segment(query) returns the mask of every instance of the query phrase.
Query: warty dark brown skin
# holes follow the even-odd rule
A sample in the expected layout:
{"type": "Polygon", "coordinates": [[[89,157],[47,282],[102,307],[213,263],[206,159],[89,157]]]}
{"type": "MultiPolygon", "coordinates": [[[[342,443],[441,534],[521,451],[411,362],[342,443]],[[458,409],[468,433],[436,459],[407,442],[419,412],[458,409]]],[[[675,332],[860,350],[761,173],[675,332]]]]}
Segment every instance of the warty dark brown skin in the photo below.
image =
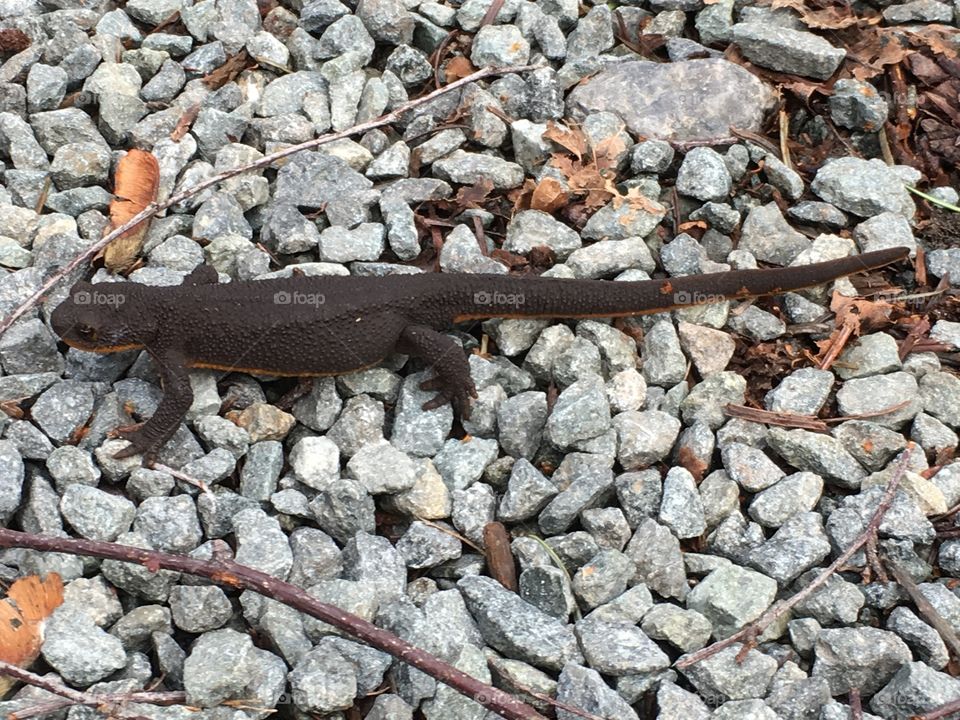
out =
{"type": "Polygon", "coordinates": [[[148,464],[177,428],[194,399],[188,379],[189,368],[209,368],[277,376],[316,376],[340,374],[375,365],[395,350],[421,359],[434,370],[437,378],[428,385],[440,393],[423,407],[428,410],[449,401],[464,416],[476,391],[463,350],[442,331],[464,320],[503,317],[575,318],[632,316],[717,301],[768,295],[819,285],[842,276],[887,265],[908,256],[907,248],[894,248],[811,265],[763,270],[748,270],[637,282],[430,273],[379,277],[305,277],[218,284],[215,269],[201,265],[175,287],[154,287],[128,282],[97,284],[78,282],[50,318],[54,330],[70,347],[103,353],[146,348],[159,368],[165,395],[153,416],[139,428],[118,432],[132,444],[117,454],[117,458],[143,453],[148,464]]]}

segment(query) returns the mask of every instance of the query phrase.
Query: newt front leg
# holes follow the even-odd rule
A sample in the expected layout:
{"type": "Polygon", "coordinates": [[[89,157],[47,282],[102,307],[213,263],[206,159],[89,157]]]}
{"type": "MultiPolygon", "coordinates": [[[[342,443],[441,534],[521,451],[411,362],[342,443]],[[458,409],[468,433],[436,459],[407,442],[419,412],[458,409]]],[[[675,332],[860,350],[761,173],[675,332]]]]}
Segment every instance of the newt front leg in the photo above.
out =
{"type": "Polygon", "coordinates": [[[151,352],[151,357],[159,367],[163,392],[163,397],[153,416],[142,425],[134,429],[119,429],[117,435],[131,443],[129,447],[123,449],[114,454],[114,458],[120,459],[142,454],[146,466],[153,466],[160,450],[176,431],[183,417],[193,402],[193,395],[189,380],[189,375],[180,352],[168,351],[160,353],[151,352]]]}
{"type": "Polygon", "coordinates": [[[437,395],[422,406],[424,410],[436,409],[449,401],[462,418],[469,419],[472,398],[477,398],[477,391],[470,373],[470,368],[462,347],[446,335],[424,325],[409,325],[403,330],[397,343],[398,351],[418,357],[428,363],[435,372],[435,377],[421,384],[421,389],[438,391],[437,395]]]}

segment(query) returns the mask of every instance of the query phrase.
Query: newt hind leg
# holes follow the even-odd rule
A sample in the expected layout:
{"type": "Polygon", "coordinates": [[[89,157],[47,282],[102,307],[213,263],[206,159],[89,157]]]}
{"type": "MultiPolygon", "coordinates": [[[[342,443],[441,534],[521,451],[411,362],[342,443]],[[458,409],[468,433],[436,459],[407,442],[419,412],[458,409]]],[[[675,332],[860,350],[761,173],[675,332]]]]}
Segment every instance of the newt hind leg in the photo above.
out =
{"type": "Polygon", "coordinates": [[[421,389],[438,391],[437,395],[423,405],[423,410],[431,410],[450,402],[461,418],[469,418],[471,406],[471,399],[477,397],[477,391],[470,373],[469,364],[462,348],[449,337],[429,327],[421,325],[408,325],[402,332],[398,342],[398,350],[420,358],[429,364],[436,373],[435,377],[421,384],[421,389]]]}

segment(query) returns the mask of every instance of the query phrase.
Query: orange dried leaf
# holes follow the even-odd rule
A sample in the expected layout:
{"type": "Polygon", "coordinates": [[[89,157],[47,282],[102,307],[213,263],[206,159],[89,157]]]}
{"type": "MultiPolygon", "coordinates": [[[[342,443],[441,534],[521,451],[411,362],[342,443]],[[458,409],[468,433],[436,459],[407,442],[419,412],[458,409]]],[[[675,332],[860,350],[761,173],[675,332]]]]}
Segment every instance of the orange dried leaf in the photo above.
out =
{"type": "Polygon", "coordinates": [[[250,58],[246,50],[242,50],[227,59],[225,63],[212,71],[202,78],[202,82],[213,90],[218,89],[235,79],[243,70],[252,65],[250,58]]]}
{"type": "Polygon", "coordinates": [[[485,178],[469,186],[465,186],[460,188],[457,193],[456,200],[458,207],[465,209],[474,209],[482,207],[483,203],[487,201],[489,195],[493,189],[493,182],[485,178]]]}
{"type": "Polygon", "coordinates": [[[958,54],[956,42],[957,29],[939,24],[930,24],[915,30],[905,31],[908,37],[915,45],[926,45],[935,55],[953,59],[957,58],[958,54]]]}
{"type": "Polygon", "coordinates": [[[574,155],[579,161],[586,154],[588,146],[588,142],[585,134],[579,129],[572,129],[558,125],[557,123],[551,120],[547,122],[548,128],[543,134],[542,137],[559,145],[567,150],[574,155]]]}
{"type": "Polygon", "coordinates": [[[684,446],[679,449],[677,460],[679,465],[685,468],[693,477],[697,485],[701,482],[708,467],[707,463],[696,455],[689,447],[684,446]]]}
{"type": "Polygon", "coordinates": [[[625,144],[619,133],[608,135],[593,148],[594,163],[599,171],[616,171],[617,161],[626,149],[625,144]]]}
{"type": "Polygon", "coordinates": [[[534,192],[536,185],[532,178],[527,177],[521,186],[507,191],[506,197],[512,206],[512,212],[516,213],[530,208],[530,202],[533,191],[534,192]]]}
{"type": "Polygon", "coordinates": [[[838,7],[834,6],[818,9],[811,9],[805,0],[774,0],[771,4],[772,9],[790,8],[799,14],[802,20],[808,27],[818,29],[843,29],[864,22],[876,23],[880,21],[880,15],[860,18],[849,6],[838,7]]]}
{"type": "Polygon", "coordinates": [[[906,45],[901,32],[891,32],[889,28],[868,27],[861,30],[858,34],[858,41],[854,44],[847,47],[848,57],[857,61],[852,70],[852,74],[858,79],[865,80],[880,74],[886,66],[899,64],[914,51],[906,45]]]}
{"type": "Polygon", "coordinates": [[[888,322],[894,306],[886,301],[861,298],[851,298],[835,293],[831,301],[831,310],[836,314],[838,323],[849,324],[855,327],[858,333],[861,324],[866,323],[873,325],[882,325],[888,322]]]}
{"type": "Polygon", "coordinates": [[[195,103],[182,113],[174,129],[171,133],[170,138],[175,142],[179,142],[189,131],[199,112],[201,106],[200,103],[195,103]]]}
{"type": "Polygon", "coordinates": [[[861,298],[850,298],[834,292],[830,308],[836,314],[835,328],[828,339],[814,341],[820,351],[821,368],[826,369],[840,353],[850,338],[859,336],[864,325],[876,327],[884,325],[890,321],[890,315],[894,308],[892,304],[884,301],[861,298]]]}
{"type": "MultiPolygon", "coordinates": [[[[43,626],[47,618],[63,601],[63,584],[59,575],[51,573],[42,579],[38,576],[29,576],[15,581],[10,587],[5,601],[0,601],[0,660],[26,669],[38,658],[43,638],[43,626]]],[[[0,700],[14,684],[10,678],[0,675],[0,700]]]]}
{"type": "Polygon", "coordinates": [[[625,195],[620,197],[628,202],[633,209],[638,210],[642,210],[645,212],[658,215],[663,213],[663,207],[657,202],[642,194],[639,188],[630,188],[625,195]]]}
{"type": "Polygon", "coordinates": [[[462,78],[466,77],[476,71],[476,69],[466,56],[457,56],[450,59],[446,64],[444,68],[445,78],[448,83],[462,78]]]}
{"type": "MultiPolygon", "coordinates": [[[[114,199],[110,205],[111,229],[120,228],[156,200],[159,187],[159,166],[157,160],[150,152],[138,149],[132,149],[118,163],[115,175],[114,199]]],[[[150,222],[144,221],[125,232],[108,245],[104,254],[105,266],[113,270],[120,270],[128,268],[135,262],[141,248],[150,222]]]]}
{"type": "Polygon", "coordinates": [[[569,196],[562,184],[554,178],[546,177],[534,188],[530,202],[531,209],[540,210],[551,214],[569,202],[569,196]]]}
{"type": "Polygon", "coordinates": [[[780,83],[781,88],[788,90],[805,103],[808,103],[815,92],[820,92],[823,94],[829,94],[829,91],[825,91],[823,84],[800,79],[796,79],[789,82],[780,83]]]}

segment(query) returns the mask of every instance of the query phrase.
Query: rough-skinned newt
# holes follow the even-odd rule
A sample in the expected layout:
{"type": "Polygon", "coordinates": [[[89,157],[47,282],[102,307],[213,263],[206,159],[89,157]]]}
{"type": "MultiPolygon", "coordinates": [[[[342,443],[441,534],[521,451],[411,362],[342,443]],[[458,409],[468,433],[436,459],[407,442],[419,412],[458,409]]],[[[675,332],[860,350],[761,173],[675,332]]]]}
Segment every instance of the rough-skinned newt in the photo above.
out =
{"type": "Polygon", "coordinates": [[[193,399],[187,371],[195,367],[278,376],[316,376],[340,374],[375,365],[395,350],[421,358],[437,375],[424,386],[440,393],[423,407],[429,410],[450,401],[464,417],[476,392],[464,351],[442,331],[471,318],[574,318],[631,316],[724,300],[769,295],[819,285],[845,275],[876,268],[907,257],[907,248],[893,248],[805,266],[730,272],[634,282],[435,273],[373,277],[308,277],[220,283],[213,267],[199,266],[178,286],[157,287],[128,282],[97,284],[78,282],[50,317],[53,329],[70,347],[103,353],[146,348],[159,368],[164,394],[156,412],[141,426],[118,433],[132,444],[115,455],[123,458],[142,453],[149,464],[178,427],[193,399]]]}

